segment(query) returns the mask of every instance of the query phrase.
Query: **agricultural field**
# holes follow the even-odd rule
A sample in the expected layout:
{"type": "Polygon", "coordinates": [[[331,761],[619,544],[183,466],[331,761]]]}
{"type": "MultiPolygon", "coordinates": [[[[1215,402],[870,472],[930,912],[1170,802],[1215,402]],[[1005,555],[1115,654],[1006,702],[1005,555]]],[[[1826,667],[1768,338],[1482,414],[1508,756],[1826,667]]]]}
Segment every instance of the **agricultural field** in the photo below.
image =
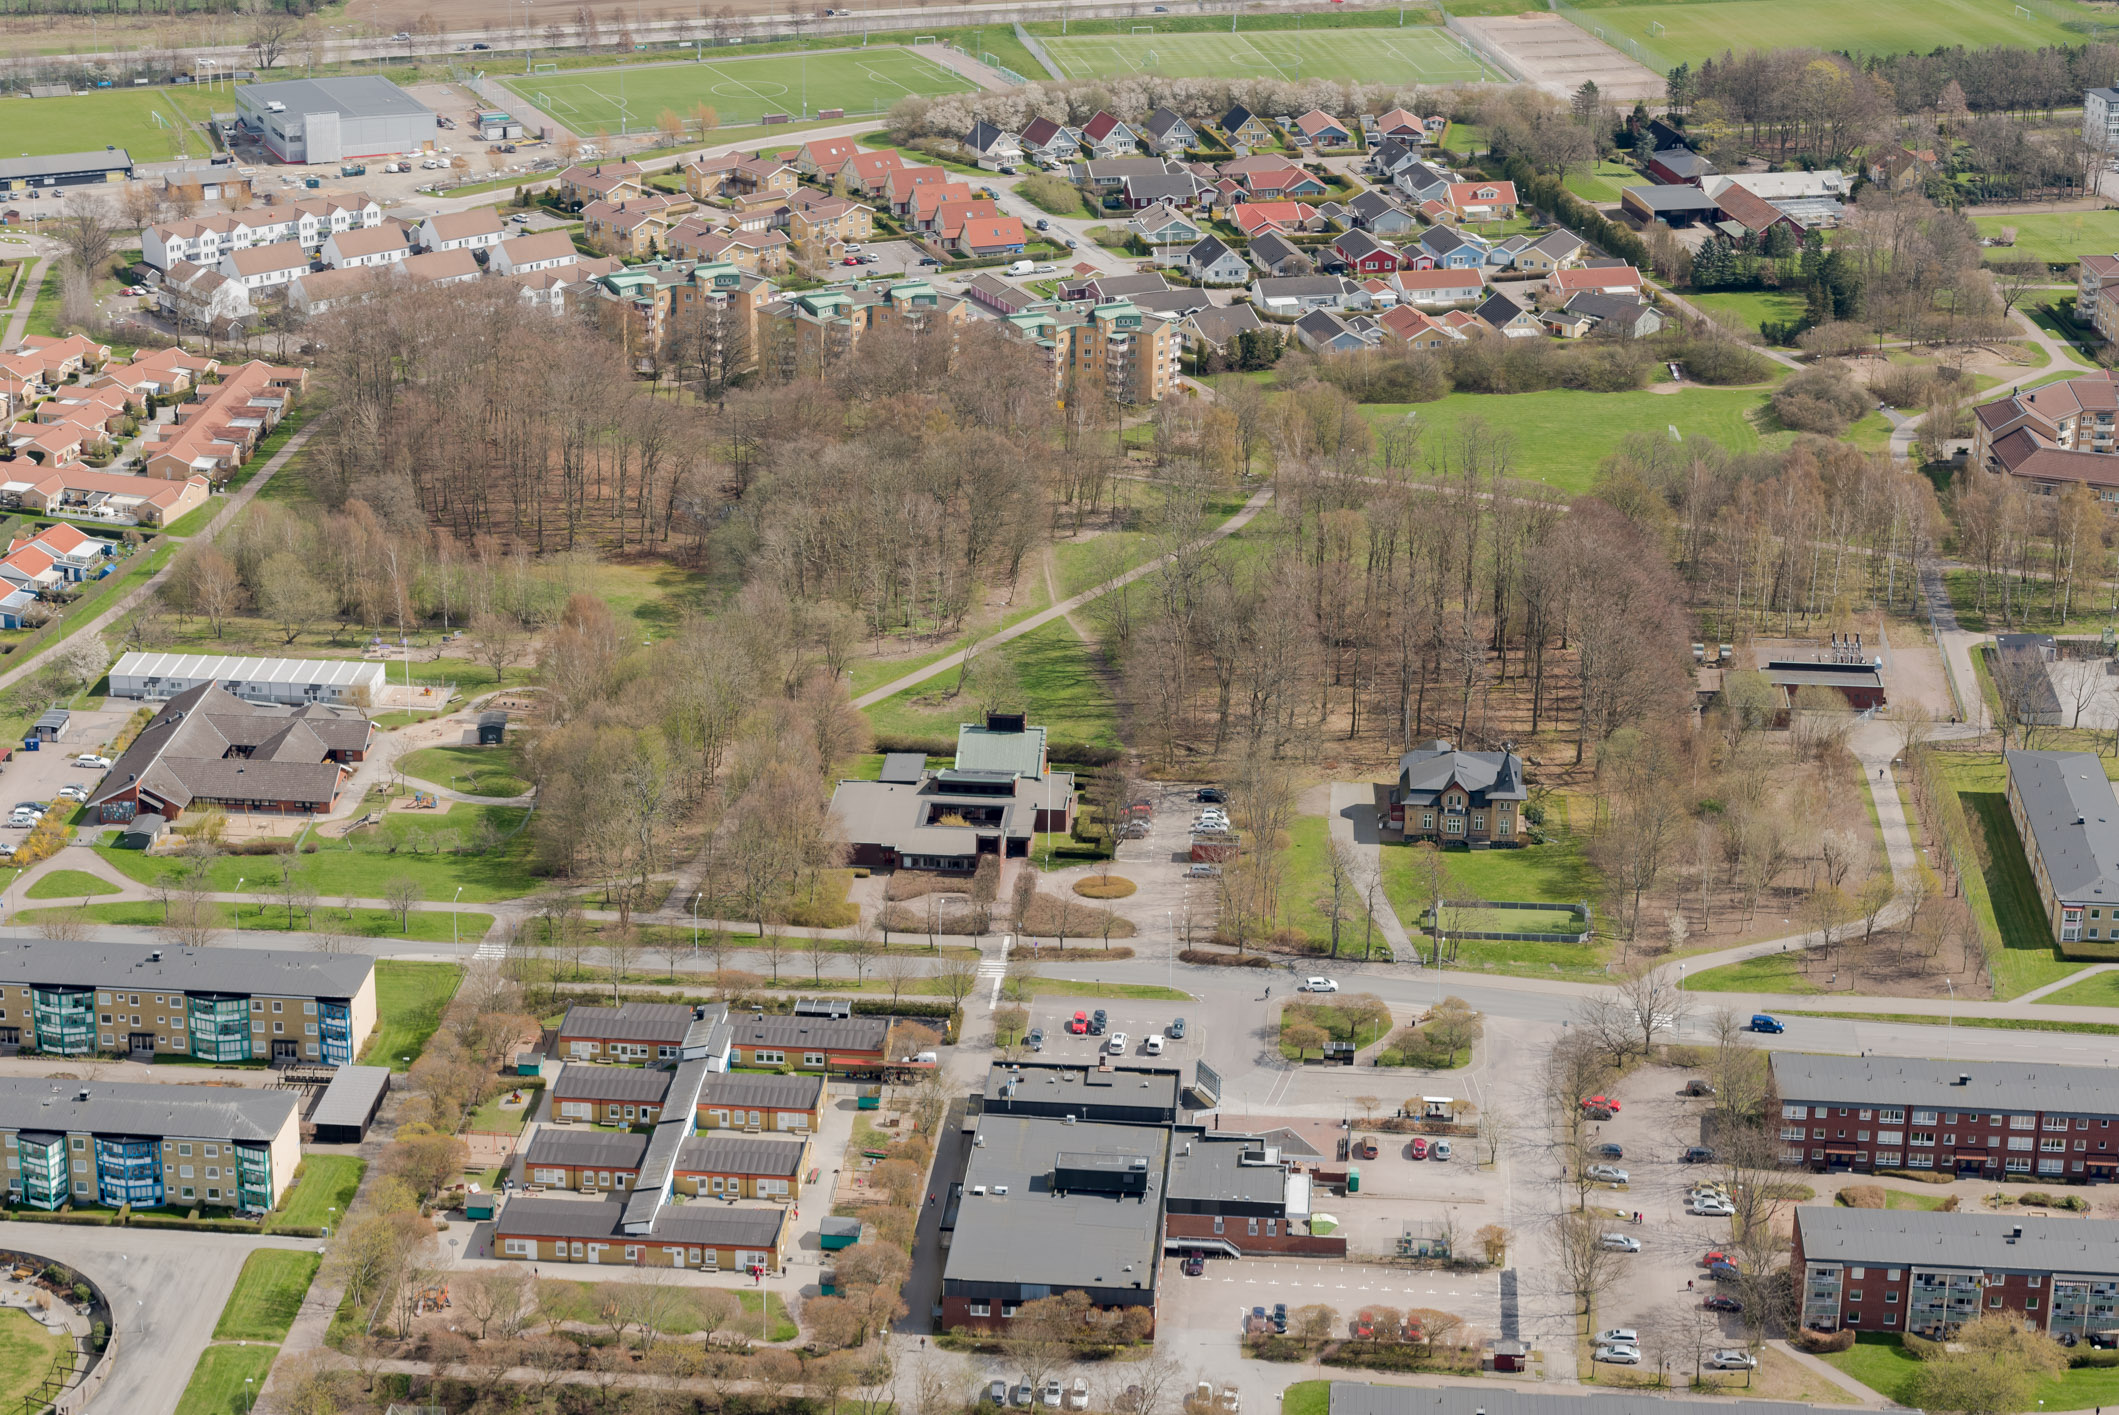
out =
{"type": "Polygon", "coordinates": [[[1425,26],[1396,30],[1248,31],[1233,33],[1139,34],[1046,38],[1043,43],[1069,78],[1114,78],[1137,72],[1153,72],[1175,77],[1238,78],[1269,77],[1289,79],[1321,78],[1359,82],[1415,82],[1435,84],[1500,80],[1501,76],[1443,29],[1425,26]]]}
{"type": "Polygon", "coordinates": [[[204,91],[151,87],[44,98],[11,97],[0,101],[0,129],[6,130],[9,155],[42,155],[90,150],[108,145],[126,149],[136,163],[161,162],[188,156],[202,158],[213,151],[210,141],[190,124],[206,119],[217,108],[233,111],[233,99],[225,95],[215,104],[204,91]]]}
{"type": "Polygon", "coordinates": [[[578,133],[652,131],[663,111],[675,112],[689,123],[700,104],[711,107],[722,127],[754,123],[770,112],[806,117],[823,107],[837,107],[856,114],[880,113],[908,94],[934,96],[967,91],[969,81],[908,49],[884,47],[739,60],[722,60],[523,76],[502,80],[503,85],[578,133]]]}
{"type": "Polygon", "coordinates": [[[2104,209],[2092,211],[2051,212],[1973,217],[1973,223],[1982,237],[1999,237],[2005,227],[2015,229],[2015,245],[1986,247],[1983,255],[1987,261],[2040,260],[2052,265],[2072,265],[2084,255],[2119,252],[2119,211],[2104,209]]]}
{"type": "Polygon", "coordinates": [[[2008,0],[1878,0],[1864,5],[1845,5],[1833,0],[1792,0],[1786,4],[1761,0],[1710,0],[1706,3],[1640,4],[1561,11],[1572,21],[1593,31],[1598,27],[1639,44],[1652,68],[1705,61],[1726,51],[1771,50],[1795,43],[1862,56],[1915,51],[1924,53],[1939,47],[2037,46],[2081,43],[2085,34],[2066,27],[2069,20],[2094,29],[2100,22],[2091,8],[2064,0],[2038,0],[2026,9],[2008,0]]]}

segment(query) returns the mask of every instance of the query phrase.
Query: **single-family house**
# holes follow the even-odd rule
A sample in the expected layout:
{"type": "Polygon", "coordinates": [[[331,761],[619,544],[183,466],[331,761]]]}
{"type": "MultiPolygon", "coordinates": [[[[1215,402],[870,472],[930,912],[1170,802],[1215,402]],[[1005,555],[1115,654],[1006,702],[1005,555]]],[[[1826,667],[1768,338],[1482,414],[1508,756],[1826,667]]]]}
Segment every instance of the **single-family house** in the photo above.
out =
{"type": "Polygon", "coordinates": [[[1325,196],[1331,189],[1314,175],[1292,165],[1283,165],[1270,168],[1247,171],[1242,177],[1250,197],[1254,200],[1310,199],[1325,196]]]}
{"type": "Polygon", "coordinates": [[[1346,204],[1346,208],[1356,227],[1383,236],[1402,234],[1411,231],[1417,224],[1413,215],[1379,189],[1371,188],[1357,195],[1346,204]]]}
{"type": "Polygon", "coordinates": [[[1210,306],[1195,311],[1184,320],[1181,327],[1196,344],[1215,351],[1222,351],[1241,334],[1265,328],[1265,324],[1254,307],[1247,302],[1222,306],[1210,306]]]}
{"type": "Polygon", "coordinates": [[[1911,150],[1900,144],[1890,144],[1865,159],[1862,170],[1871,183],[1891,190],[1911,190],[1919,188],[1935,170],[1937,154],[1931,149],[1911,150]]]}
{"type": "Polygon", "coordinates": [[[1401,108],[1395,108],[1380,115],[1376,120],[1377,130],[1386,138],[1408,139],[1414,142],[1424,141],[1427,134],[1421,118],[1401,108]]]}
{"type": "Polygon", "coordinates": [[[1141,211],[1128,221],[1127,229],[1151,246],[1188,245],[1200,239],[1201,226],[1169,203],[1158,203],[1141,211]]]}
{"type": "Polygon", "coordinates": [[[919,188],[930,186],[939,187],[953,185],[951,174],[940,166],[898,167],[887,174],[878,197],[880,204],[886,205],[894,216],[907,216],[913,211],[914,197],[919,188]]]}
{"type": "Polygon", "coordinates": [[[1122,189],[1129,178],[1170,175],[1171,163],[1162,158],[1121,157],[1117,158],[1091,158],[1076,162],[1071,171],[1076,185],[1107,191],[1122,189]]]}
{"type": "Polygon", "coordinates": [[[1474,311],[1478,319],[1496,331],[1508,337],[1531,337],[1542,333],[1542,327],[1526,298],[1496,289],[1474,311]]]}
{"type": "Polygon", "coordinates": [[[321,253],[323,263],[334,270],[392,265],[411,255],[406,229],[399,223],[387,223],[379,226],[335,233],[325,241],[321,253]]]}
{"type": "Polygon", "coordinates": [[[1094,158],[1108,158],[1135,155],[1139,150],[1140,144],[1132,129],[1109,112],[1100,110],[1080,129],[1084,149],[1094,158]]]}
{"type": "Polygon", "coordinates": [[[1463,333],[1437,318],[1406,304],[1401,304],[1378,315],[1378,324],[1387,333],[1414,348],[1432,351],[1443,349],[1466,338],[1463,333]]]}
{"type": "Polygon", "coordinates": [[[178,260],[167,269],[156,292],[157,303],[162,312],[183,327],[202,329],[220,326],[225,322],[247,319],[254,311],[246,285],[214,269],[201,267],[185,260],[178,260]]]}
{"type": "Polygon", "coordinates": [[[850,138],[817,139],[803,144],[794,157],[794,164],[801,175],[827,183],[859,153],[860,149],[850,138]]]}
{"type": "Polygon", "coordinates": [[[1579,268],[1554,270],[1546,279],[1546,287],[1555,297],[1563,299],[1577,293],[1589,291],[1613,295],[1639,295],[1643,288],[1641,272],[1628,263],[1590,265],[1579,268]]]}
{"type": "Polygon", "coordinates": [[[1345,232],[1333,242],[1331,248],[1356,276],[1379,276],[1397,270],[1400,265],[1399,251],[1363,230],[1345,232]]]}
{"type": "Polygon", "coordinates": [[[843,182],[848,193],[857,196],[869,196],[880,191],[888,173],[907,164],[901,154],[893,148],[869,152],[859,152],[846,160],[832,176],[833,182],[843,182]]]}
{"type": "Polygon", "coordinates": [[[1447,200],[1462,220],[1469,221],[1504,220],[1514,218],[1517,206],[1517,197],[1512,181],[1493,182],[1454,182],[1449,184],[1447,200]]]}
{"type": "Polygon", "coordinates": [[[636,163],[629,161],[612,161],[588,164],[577,163],[563,170],[557,179],[559,196],[566,204],[579,205],[598,199],[617,201],[639,196],[643,191],[643,169],[636,163]]]}
{"type": "Polygon", "coordinates": [[[1760,237],[1777,224],[1786,227],[1792,236],[1800,240],[1805,230],[1805,223],[1783,208],[1757,195],[1744,186],[1732,183],[1721,189],[1713,198],[1723,221],[1733,223],[1755,237],[1760,237]]]}
{"type": "Polygon", "coordinates": [[[1183,268],[1186,274],[1203,285],[1247,283],[1251,269],[1242,256],[1213,235],[1207,235],[1186,251],[1183,260],[1183,268]]]}
{"type": "Polygon", "coordinates": [[[1353,140],[1349,129],[1335,117],[1319,109],[1314,108],[1296,118],[1294,125],[1294,136],[1298,145],[1319,148],[1350,146],[1353,140]]]}
{"type": "Polygon", "coordinates": [[[1481,238],[1453,227],[1435,226],[1422,233],[1419,249],[1432,259],[1437,266],[1452,269],[1480,268],[1487,264],[1488,246],[1481,238]]]}
{"type": "Polygon", "coordinates": [[[1128,207],[1138,210],[1161,203],[1176,206],[1190,206],[1198,199],[1199,180],[1187,171],[1128,175],[1122,184],[1123,202],[1128,207]]]}
{"type": "Polygon", "coordinates": [[[1272,126],[1241,105],[1235,105],[1222,116],[1218,124],[1227,139],[1232,145],[1248,148],[1271,145],[1277,141],[1277,136],[1272,126]]]}
{"type": "Polygon", "coordinates": [[[961,141],[964,147],[975,155],[976,165],[985,170],[998,171],[1004,167],[1013,167],[1024,159],[1019,135],[979,119],[961,141]]]}
{"type": "Polygon", "coordinates": [[[1296,245],[1277,229],[1270,229],[1252,237],[1247,254],[1260,271],[1269,276],[1286,276],[1307,275],[1314,271],[1315,261],[1303,248],[1296,245]]]}
{"type": "Polygon", "coordinates": [[[1487,285],[1482,267],[1468,267],[1437,267],[1425,270],[1400,270],[1391,280],[1403,301],[1418,305],[1436,305],[1465,303],[1481,298],[1487,285]]]}
{"type": "Polygon", "coordinates": [[[569,234],[561,229],[509,238],[493,248],[489,267],[495,274],[512,275],[535,272],[571,264],[580,259],[569,234]]]}
{"type": "Polygon", "coordinates": [[[1339,316],[1328,310],[1312,310],[1295,323],[1296,338],[1307,348],[1317,353],[1335,353],[1356,352],[1370,347],[1370,340],[1339,316]]]}
{"type": "Polygon", "coordinates": [[[1165,154],[1175,154],[1195,145],[1198,141],[1197,132],[1185,119],[1167,107],[1157,107],[1143,123],[1140,131],[1151,150],[1165,154]]]}
{"type": "Polygon", "coordinates": [[[1306,203],[1295,201],[1241,202],[1230,212],[1231,220],[1246,237],[1254,238],[1268,231],[1316,230],[1321,224],[1314,207],[1306,203]]]}
{"type": "Polygon", "coordinates": [[[930,232],[935,242],[946,248],[954,249],[961,240],[970,221],[1000,217],[1001,213],[996,203],[985,198],[970,201],[946,203],[937,209],[930,232]]]}
{"type": "Polygon", "coordinates": [[[966,221],[961,232],[951,246],[962,256],[973,257],[1020,254],[1025,246],[1025,233],[1021,220],[1012,216],[978,216],[966,221]]]}
{"type": "MultiPolygon", "coordinates": [[[[798,189],[800,182],[800,170],[792,163],[777,157],[760,156],[738,159],[727,171],[725,184],[728,194],[739,196],[773,193],[788,194],[798,189]]],[[[695,197],[712,194],[704,192],[692,192],[695,197]]],[[[687,190],[692,184],[687,179],[687,190]]]]}
{"type": "Polygon", "coordinates": [[[1516,254],[1513,269],[1530,273],[1547,274],[1575,263],[1586,248],[1585,241],[1566,229],[1555,229],[1536,239],[1516,254]]]}
{"type": "Polygon", "coordinates": [[[1452,179],[1450,175],[1425,162],[1415,162],[1398,170],[1394,175],[1394,184],[1417,202],[1437,201],[1447,205],[1452,179]]]}
{"type": "Polygon", "coordinates": [[[1388,179],[1421,161],[1421,151],[1416,142],[1386,138],[1372,146],[1368,160],[1369,172],[1376,177],[1388,179]]]}
{"type": "Polygon", "coordinates": [[[1635,296],[1613,295],[1591,291],[1576,294],[1567,301],[1565,308],[1569,313],[1588,316],[1595,330],[1629,338],[1645,337],[1660,331],[1662,320],[1652,304],[1635,296]]]}
{"type": "Polygon", "coordinates": [[[1064,126],[1048,118],[1039,117],[1027,124],[1018,140],[1024,153],[1039,164],[1049,167],[1054,167],[1077,160],[1080,155],[1080,146],[1074,133],[1064,126]]]}
{"type": "Polygon", "coordinates": [[[1340,310],[1366,304],[1366,297],[1353,282],[1340,276],[1321,275],[1317,276],[1260,278],[1252,286],[1253,301],[1265,313],[1297,315],[1313,310],[1340,310]]]}
{"type": "Polygon", "coordinates": [[[1538,312],[1538,318],[1541,325],[1547,332],[1559,338],[1570,339],[1581,338],[1595,326],[1595,319],[1587,311],[1564,306],[1543,309],[1538,312]]]}
{"type": "Polygon", "coordinates": [[[973,188],[963,182],[922,185],[911,192],[911,204],[906,214],[907,223],[915,230],[924,232],[932,230],[936,214],[945,204],[970,202],[977,199],[973,188]]]}
{"type": "Polygon", "coordinates": [[[480,207],[461,212],[430,216],[418,227],[418,243],[425,251],[476,250],[499,244],[507,236],[497,208],[480,207]]]}

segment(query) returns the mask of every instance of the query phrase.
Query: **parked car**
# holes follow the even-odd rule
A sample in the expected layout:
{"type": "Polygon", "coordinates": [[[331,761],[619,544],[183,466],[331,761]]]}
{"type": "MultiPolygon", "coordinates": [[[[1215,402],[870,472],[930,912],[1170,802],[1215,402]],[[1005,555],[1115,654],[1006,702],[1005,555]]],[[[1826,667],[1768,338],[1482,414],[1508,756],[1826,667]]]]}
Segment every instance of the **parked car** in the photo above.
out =
{"type": "Polygon", "coordinates": [[[9,828],[20,829],[29,829],[35,827],[38,817],[22,812],[15,812],[8,819],[9,828]]]}
{"type": "Polygon", "coordinates": [[[1045,231],[1049,229],[1049,220],[1042,218],[1038,218],[1035,223],[1035,229],[1039,231],[1045,231]]]}
{"type": "Polygon", "coordinates": [[[1710,1097],[1717,1094],[1713,1085],[1705,1080],[1696,1078],[1689,1081],[1684,1089],[1684,1094],[1689,1097],[1710,1097]]]}
{"type": "Polygon", "coordinates": [[[1196,799],[1201,802],[1214,803],[1225,803],[1227,799],[1227,794],[1221,787],[1209,786],[1197,790],[1196,799]]]}
{"type": "Polygon", "coordinates": [[[1192,863],[1187,870],[1187,877],[1197,879],[1218,878],[1222,873],[1220,865],[1211,863],[1192,863]]]}
{"type": "Polygon", "coordinates": [[[1637,1345],[1639,1341],[1638,1330],[1629,1328],[1613,1328],[1598,1333],[1595,1339],[1596,1343],[1605,1345],[1616,1344],[1637,1345]]]}
{"type": "Polygon", "coordinates": [[[1712,1265],[1709,1270],[1710,1275],[1717,1281],[1735,1281],[1741,1277],[1741,1272],[1737,1265],[1731,1262],[1724,1261],[1712,1265]]]}
{"type": "Polygon", "coordinates": [[[1614,1364],[1637,1365],[1641,1358],[1639,1347],[1630,1345],[1614,1345],[1597,1347],[1594,1357],[1596,1361],[1614,1364]]]}
{"type": "Polygon", "coordinates": [[[1098,1008],[1092,1011],[1090,1015],[1095,1022],[1101,1024],[1108,1021],[1108,1014],[1106,1009],[1098,1008]]]}
{"type": "Polygon", "coordinates": [[[1599,1246],[1607,1250],[1628,1253],[1637,1253],[1641,1251],[1640,1241],[1631,1236],[1619,1233],[1606,1233],[1599,1237],[1599,1246]]]}
{"type": "Polygon", "coordinates": [[[1591,1148],[1590,1153],[1598,1158],[1609,1159],[1624,1159],[1623,1147],[1615,1143],[1602,1143],[1591,1148]]]}
{"type": "Polygon", "coordinates": [[[1436,1161],[1447,1161],[1451,1159],[1453,1153],[1451,1142],[1447,1139],[1435,1139],[1429,1147],[1429,1159],[1436,1161]]]}
{"type": "Polygon", "coordinates": [[[1336,981],[1326,977],[1312,976],[1306,978],[1299,990],[1314,993],[1335,993],[1340,989],[1336,981]]]}
{"type": "Polygon", "coordinates": [[[1078,1411],[1087,1409],[1089,1398],[1088,1386],[1084,1378],[1077,1376],[1068,1390],[1067,1403],[1069,1409],[1078,1411]]]}
{"type": "Polygon", "coordinates": [[[475,42],[470,46],[473,51],[485,51],[491,48],[490,44],[483,42],[475,42]]]}
{"type": "Polygon", "coordinates": [[[1164,1038],[1159,1034],[1150,1034],[1143,1039],[1143,1049],[1145,1054],[1155,1056],[1163,1055],[1164,1047],[1164,1038]]]}
{"type": "Polygon", "coordinates": [[[857,266],[861,264],[860,258],[853,256],[848,256],[842,259],[841,264],[848,267],[857,266]]]}
{"type": "Polygon", "coordinates": [[[1630,1183],[1628,1171],[1617,1166],[1598,1164],[1586,1166],[1585,1174],[1589,1179],[1599,1182],[1618,1184],[1630,1183]]]}
{"type": "Polygon", "coordinates": [[[1028,1407],[1034,1402],[1034,1387],[1026,1377],[1017,1384],[1013,1391],[1014,1404],[1021,1407],[1028,1407]]]}
{"type": "Polygon", "coordinates": [[[1272,1311],[1270,1318],[1277,1334],[1286,1334],[1288,1321],[1288,1309],[1286,1303],[1276,1303],[1272,1311]]]}
{"type": "Polygon", "coordinates": [[[1122,1055],[1126,1052],[1129,1042],[1128,1034],[1122,1031],[1113,1031],[1105,1044],[1106,1050],[1114,1055],[1122,1055]]]}
{"type": "Polygon", "coordinates": [[[1722,1295],[1714,1295],[1705,1298],[1702,1305],[1705,1309],[1718,1312],[1737,1313],[1742,1312],[1742,1303],[1738,1298],[1722,1295]]]}
{"type": "Polygon", "coordinates": [[[1681,1153],[1680,1162],[1689,1164],[1704,1163],[1713,1163],[1717,1154],[1711,1147],[1701,1146],[1689,1146],[1681,1153]]]}
{"type": "Polygon", "coordinates": [[[1007,1403],[1008,1391],[1008,1382],[1004,1379],[996,1379],[990,1382],[986,1394],[988,1399],[996,1406],[1003,1406],[1007,1403]]]}
{"type": "Polygon", "coordinates": [[[1194,1253],[1185,1258],[1182,1265],[1182,1272],[1188,1276],[1199,1276],[1204,1274],[1205,1260],[1200,1254],[1194,1253]]]}
{"type": "Polygon", "coordinates": [[[1026,1042],[1033,1051],[1041,1051],[1044,1043],[1044,1034],[1041,1028],[1032,1028],[1026,1036],[1026,1042]]]}
{"type": "Polygon", "coordinates": [[[1066,1024],[1066,1029],[1070,1034],[1079,1035],[1086,1035],[1088,1030],[1088,1020],[1086,1014],[1081,1011],[1076,1011],[1066,1024]]]}
{"type": "Polygon", "coordinates": [[[1601,1095],[1585,1098],[1581,1103],[1585,1109],[1591,1108],[1604,1110],[1615,1114],[1622,1109],[1622,1104],[1617,1100],[1601,1095]]]}
{"type": "Polygon", "coordinates": [[[71,801],[86,803],[89,794],[86,789],[76,785],[69,784],[59,788],[56,794],[58,798],[71,801]]]}
{"type": "Polygon", "coordinates": [[[84,753],[76,757],[73,764],[78,767],[102,769],[108,770],[113,764],[111,759],[92,753],[84,753]]]}
{"type": "Polygon", "coordinates": [[[1726,1200],[1709,1198],[1700,1198],[1693,1201],[1689,1209],[1690,1213],[1695,1216],[1720,1217],[1734,1217],[1735,1211],[1734,1205],[1726,1200]]]}
{"type": "Polygon", "coordinates": [[[1770,1014],[1756,1014],[1751,1018],[1750,1030],[1756,1033],[1780,1034],[1786,1031],[1785,1025],[1770,1014]]]}
{"type": "Polygon", "coordinates": [[[1427,1158],[1430,1148],[1430,1144],[1424,1137],[1414,1136],[1408,1141],[1408,1149],[1410,1157],[1415,1160],[1422,1160],[1427,1158]]]}
{"type": "Polygon", "coordinates": [[[1723,1370],[1754,1370],[1759,1362],[1747,1352],[1735,1349],[1723,1349],[1714,1352],[1708,1356],[1705,1363],[1709,1368],[1723,1370]]]}
{"type": "Polygon", "coordinates": [[[1166,1035],[1173,1040],[1183,1038],[1186,1033],[1186,1020],[1181,1016],[1175,1018],[1166,1030],[1166,1035]]]}
{"type": "Polygon", "coordinates": [[[1056,1409],[1062,1406],[1064,1399],[1064,1387],[1058,1378],[1054,1377],[1047,1380],[1042,1390],[1042,1403],[1048,1408],[1056,1409]]]}

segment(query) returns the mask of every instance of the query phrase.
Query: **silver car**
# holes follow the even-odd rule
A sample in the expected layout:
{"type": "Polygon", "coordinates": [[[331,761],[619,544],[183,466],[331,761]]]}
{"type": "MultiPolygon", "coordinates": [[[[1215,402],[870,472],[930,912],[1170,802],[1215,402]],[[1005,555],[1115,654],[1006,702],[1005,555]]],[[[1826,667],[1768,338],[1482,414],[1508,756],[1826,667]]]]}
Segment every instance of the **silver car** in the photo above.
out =
{"type": "Polygon", "coordinates": [[[1629,1173],[1625,1170],[1612,1165],[1589,1165],[1585,1171],[1586,1177],[1595,1181],[1619,1184],[1629,1183],[1629,1173]]]}
{"type": "Polygon", "coordinates": [[[1750,1370],[1756,1368],[1758,1363],[1755,1357],[1744,1351],[1732,1349],[1714,1351],[1706,1360],[1705,1364],[1710,1368],[1724,1370],[1750,1370]]]}

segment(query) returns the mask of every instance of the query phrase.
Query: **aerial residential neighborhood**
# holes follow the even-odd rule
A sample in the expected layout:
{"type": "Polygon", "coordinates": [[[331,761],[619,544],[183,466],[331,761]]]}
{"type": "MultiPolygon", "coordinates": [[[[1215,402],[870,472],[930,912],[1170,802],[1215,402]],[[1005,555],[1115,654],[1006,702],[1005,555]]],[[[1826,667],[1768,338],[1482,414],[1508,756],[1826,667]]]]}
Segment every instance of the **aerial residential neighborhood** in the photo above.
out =
{"type": "Polygon", "coordinates": [[[0,1056],[0,1404],[75,1415],[1084,1411],[1124,1415],[1804,1415],[1836,1408],[2034,1415],[2119,1407],[2119,1069],[2119,438],[2119,48],[2096,5],[1711,0],[1502,13],[1487,5],[853,10],[136,6],[12,5],[0,195],[0,1056]]]}

